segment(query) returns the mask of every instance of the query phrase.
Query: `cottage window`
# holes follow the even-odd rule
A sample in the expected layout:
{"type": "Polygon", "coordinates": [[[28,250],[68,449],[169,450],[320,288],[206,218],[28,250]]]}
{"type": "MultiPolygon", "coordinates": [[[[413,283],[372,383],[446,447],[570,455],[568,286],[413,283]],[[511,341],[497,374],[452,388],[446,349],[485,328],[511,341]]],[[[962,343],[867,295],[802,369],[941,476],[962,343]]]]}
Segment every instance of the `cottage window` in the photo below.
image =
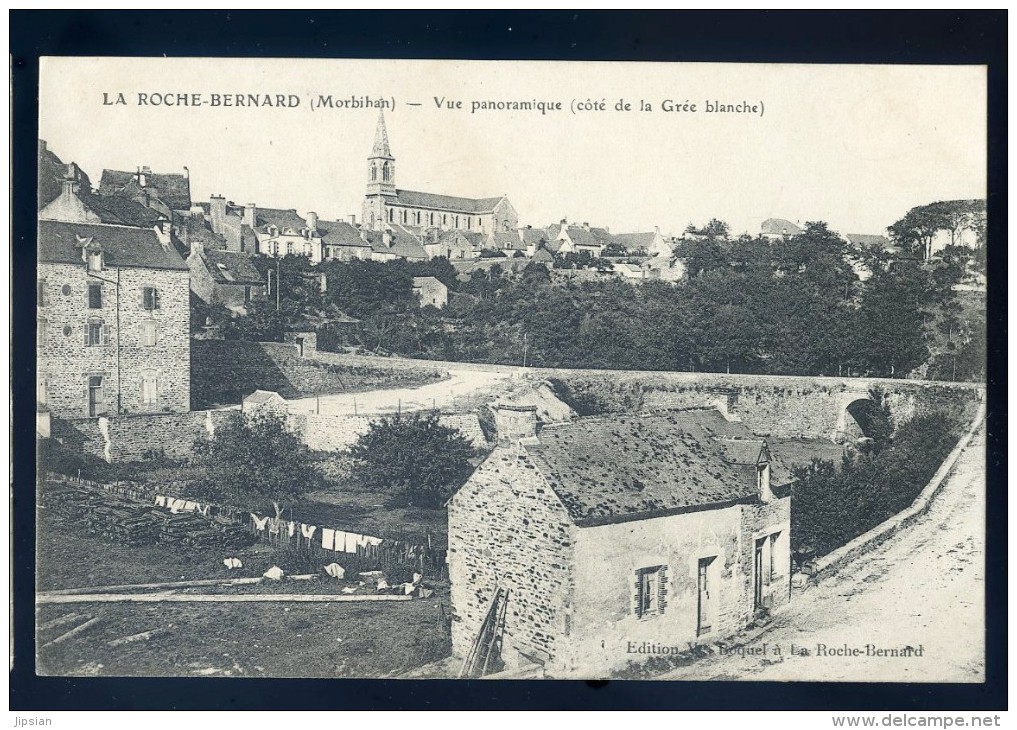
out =
{"type": "Polygon", "coordinates": [[[390,208],[388,210],[388,222],[394,222],[394,209],[390,208]]]}
{"type": "Polygon", "coordinates": [[[663,614],[666,607],[666,566],[655,566],[636,570],[635,578],[634,613],[639,618],[663,614]]]}
{"type": "Polygon", "coordinates": [[[99,346],[107,343],[109,338],[108,326],[101,319],[93,318],[86,323],[85,332],[85,346],[99,346]]]}
{"type": "Polygon", "coordinates": [[[154,287],[143,287],[143,308],[147,311],[154,311],[160,309],[160,299],[158,290],[154,287]]]}
{"type": "Polygon", "coordinates": [[[289,241],[286,245],[286,254],[288,255],[292,255],[293,253],[293,242],[289,241]]]}
{"type": "Polygon", "coordinates": [[[103,305],[102,302],[102,288],[100,284],[88,284],[88,308],[93,309],[101,309],[103,305]]]}
{"type": "Polygon", "coordinates": [[[157,344],[158,336],[158,330],[157,323],[153,321],[147,321],[142,323],[142,344],[145,346],[153,346],[157,344]]]}
{"type": "Polygon", "coordinates": [[[89,376],[87,382],[87,399],[88,417],[94,417],[100,415],[106,412],[104,393],[104,378],[100,375],[95,376],[89,376]]]}
{"type": "Polygon", "coordinates": [[[142,372],[142,404],[150,406],[158,404],[158,397],[157,374],[154,370],[146,370],[142,372]]]}

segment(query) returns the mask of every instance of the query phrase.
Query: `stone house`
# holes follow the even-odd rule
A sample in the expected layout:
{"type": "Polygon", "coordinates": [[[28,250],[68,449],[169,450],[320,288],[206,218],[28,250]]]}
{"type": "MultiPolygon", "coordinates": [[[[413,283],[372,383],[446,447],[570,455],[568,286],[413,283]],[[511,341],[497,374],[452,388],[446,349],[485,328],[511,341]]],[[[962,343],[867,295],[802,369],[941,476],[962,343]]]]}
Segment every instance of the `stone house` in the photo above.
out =
{"type": "Polygon", "coordinates": [[[253,301],[267,297],[267,284],[246,254],[237,252],[205,248],[203,244],[195,240],[191,242],[190,253],[186,261],[191,275],[191,290],[205,303],[222,305],[238,314],[246,314],[246,305],[253,301]]]}
{"type": "Polygon", "coordinates": [[[40,220],[38,232],[37,305],[37,402],[59,417],[82,418],[106,415],[189,411],[190,404],[190,291],[188,267],[172,244],[168,220],[159,229],[67,221],[40,220]]]}
{"type": "Polygon", "coordinates": [[[433,306],[440,309],[446,306],[448,302],[448,287],[434,276],[421,276],[413,277],[412,287],[414,295],[420,300],[420,307],[433,306]]]}
{"type": "Polygon", "coordinates": [[[560,242],[558,253],[580,253],[585,251],[595,258],[601,256],[605,247],[612,242],[612,236],[607,228],[592,227],[584,222],[581,226],[573,225],[561,225],[556,239],[560,242]]]}
{"type": "Polygon", "coordinates": [[[453,230],[439,233],[426,239],[423,245],[429,258],[443,257],[451,260],[470,260],[480,258],[485,244],[485,238],[481,233],[453,230]]]}
{"type": "Polygon", "coordinates": [[[498,591],[507,591],[501,657],[507,670],[537,664],[553,677],[597,678],[648,656],[638,648],[661,644],[676,652],[731,636],[759,615],[785,606],[790,596],[790,473],[772,456],[766,443],[713,408],[642,416],[620,415],[579,419],[518,438],[512,444],[499,444],[449,502],[448,558],[451,587],[453,656],[466,657],[498,591]]]}
{"type": "Polygon", "coordinates": [[[323,253],[323,260],[337,260],[346,262],[354,260],[371,260],[373,249],[367,239],[366,234],[357,227],[355,217],[351,215],[347,221],[318,221],[317,228],[322,237],[323,253]]]}
{"type": "Polygon", "coordinates": [[[300,216],[295,209],[258,208],[255,204],[249,204],[245,207],[242,224],[252,229],[257,242],[257,253],[268,256],[279,257],[290,255],[305,256],[313,263],[320,263],[323,257],[321,236],[317,229],[317,214],[309,211],[305,217],[300,216]]]}
{"type": "Polygon", "coordinates": [[[671,255],[672,249],[660,232],[659,227],[655,227],[654,231],[617,234],[612,234],[612,242],[628,251],[629,254],[642,254],[650,256],[663,255],[671,255]]]}

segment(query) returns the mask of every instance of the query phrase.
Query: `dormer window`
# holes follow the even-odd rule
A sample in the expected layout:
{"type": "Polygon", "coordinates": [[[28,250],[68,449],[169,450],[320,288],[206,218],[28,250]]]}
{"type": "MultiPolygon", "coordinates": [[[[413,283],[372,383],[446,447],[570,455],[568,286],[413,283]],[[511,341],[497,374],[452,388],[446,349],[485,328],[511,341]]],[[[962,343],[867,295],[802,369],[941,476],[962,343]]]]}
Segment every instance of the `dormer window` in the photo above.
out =
{"type": "Polygon", "coordinates": [[[103,254],[101,250],[97,249],[88,249],[86,252],[86,264],[88,272],[93,272],[102,271],[104,267],[103,254]]]}

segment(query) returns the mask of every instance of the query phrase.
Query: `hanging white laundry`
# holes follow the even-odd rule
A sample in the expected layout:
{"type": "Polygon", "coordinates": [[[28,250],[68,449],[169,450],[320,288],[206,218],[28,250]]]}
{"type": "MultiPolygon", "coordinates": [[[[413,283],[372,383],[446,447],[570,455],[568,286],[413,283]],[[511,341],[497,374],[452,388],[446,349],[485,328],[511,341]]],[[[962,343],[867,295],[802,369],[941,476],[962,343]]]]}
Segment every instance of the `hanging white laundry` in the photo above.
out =
{"type": "Polygon", "coordinates": [[[377,589],[379,590],[386,589],[389,587],[387,582],[384,578],[380,580],[379,580],[377,584],[377,589]]]}
{"type": "Polygon", "coordinates": [[[261,517],[253,513],[250,513],[255,525],[255,528],[259,531],[264,531],[266,528],[269,518],[270,517],[261,517]]]}
{"type": "Polygon", "coordinates": [[[341,589],[342,593],[347,594],[351,594],[353,593],[358,589],[354,586],[349,586],[341,589]]]}
{"type": "Polygon", "coordinates": [[[415,584],[411,583],[403,583],[402,587],[404,591],[404,595],[412,594],[416,587],[415,584]]]}
{"type": "Polygon", "coordinates": [[[376,546],[380,545],[383,541],[381,538],[373,537],[365,537],[367,544],[372,546],[376,546]]]}
{"type": "Polygon", "coordinates": [[[193,511],[198,507],[197,503],[190,501],[185,501],[183,505],[183,511],[193,511]]]}
{"type": "Polygon", "coordinates": [[[317,528],[316,526],[310,525],[301,524],[300,527],[302,536],[308,539],[312,538],[317,528]]]}
{"type": "Polygon", "coordinates": [[[242,563],[239,559],[235,558],[227,558],[222,561],[226,567],[231,570],[240,568],[244,567],[242,563]]]}
{"type": "Polygon", "coordinates": [[[278,534],[281,530],[282,522],[281,518],[270,518],[269,525],[269,531],[274,534],[278,534]]]}
{"type": "Polygon", "coordinates": [[[355,554],[357,551],[357,546],[362,536],[355,533],[346,533],[345,552],[355,554]]]}
{"type": "Polygon", "coordinates": [[[161,506],[165,507],[167,498],[162,495],[155,495],[155,506],[161,506]]]}
{"type": "Polygon", "coordinates": [[[278,566],[273,566],[263,574],[264,577],[273,580],[279,580],[283,577],[284,573],[278,566]]]}
{"type": "Polygon", "coordinates": [[[174,499],[170,505],[172,514],[176,514],[183,510],[185,503],[184,499],[174,499]]]}
{"type": "Polygon", "coordinates": [[[335,540],[335,531],[328,528],[322,528],[322,540],[321,544],[323,549],[334,550],[335,540]]]}
{"type": "Polygon", "coordinates": [[[334,546],[334,550],[338,552],[344,552],[347,538],[347,534],[345,531],[335,530],[334,546]]]}
{"type": "Polygon", "coordinates": [[[296,528],[297,523],[293,521],[289,521],[287,524],[288,536],[292,538],[295,534],[296,528]]]}
{"type": "Polygon", "coordinates": [[[356,543],[358,547],[366,548],[369,543],[369,537],[362,535],[356,535],[356,543]]]}
{"type": "Polygon", "coordinates": [[[202,507],[199,506],[198,512],[199,511],[202,515],[206,516],[210,513],[209,512],[210,505],[205,505],[202,507]]]}
{"type": "Polygon", "coordinates": [[[334,562],[324,567],[326,573],[330,576],[340,580],[345,577],[345,569],[337,563],[334,562]]]}
{"type": "Polygon", "coordinates": [[[422,579],[422,574],[414,571],[413,576],[412,583],[415,585],[419,583],[422,579]]]}

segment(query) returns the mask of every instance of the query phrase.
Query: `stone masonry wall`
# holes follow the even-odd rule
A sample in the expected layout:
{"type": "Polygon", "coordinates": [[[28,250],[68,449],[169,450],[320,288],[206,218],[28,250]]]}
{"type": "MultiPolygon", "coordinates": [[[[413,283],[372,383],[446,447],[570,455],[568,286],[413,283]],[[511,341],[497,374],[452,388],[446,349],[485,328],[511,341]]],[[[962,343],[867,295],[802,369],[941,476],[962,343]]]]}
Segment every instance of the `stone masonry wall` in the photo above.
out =
{"type": "Polygon", "coordinates": [[[37,350],[40,396],[44,388],[46,404],[56,417],[88,417],[89,377],[102,376],[102,414],[154,413],[187,411],[190,406],[190,320],[188,271],[129,268],[110,268],[90,275],[83,265],[40,263],[37,273],[44,294],[43,303],[38,307],[39,331],[37,350]],[[87,325],[92,320],[105,326],[101,344],[86,345],[87,325]],[[156,287],[160,308],[149,311],[143,307],[143,288],[156,287]],[[144,403],[142,382],[146,376],[156,381],[156,397],[153,403],[144,403]],[[101,308],[89,308],[88,285],[101,286],[101,308]],[[145,344],[145,327],[155,327],[155,344],[145,344]]]}
{"type": "Polygon", "coordinates": [[[86,453],[113,463],[140,461],[151,450],[161,451],[170,458],[185,459],[192,457],[194,440],[207,437],[232,411],[192,411],[185,413],[178,413],[78,419],[55,419],[53,423],[53,436],[61,439],[66,444],[86,453]]]}
{"type": "Polygon", "coordinates": [[[194,377],[194,405],[199,408],[211,405],[236,404],[256,389],[279,392],[286,399],[319,394],[341,393],[402,386],[434,381],[440,377],[439,369],[426,367],[415,370],[397,369],[373,362],[355,361],[344,363],[327,362],[318,357],[299,357],[295,344],[208,340],[193,342],[191,364],[194,377]]]}
{"type": "Polygon", "coordinates": [[[570,640],[570,619],[574,564],[572,552],[575,531],[564,508],[519,447],[498,447],[449,503],[449,540],[448,555],[451,589],[453,655],[461,659],[467,654],[487,612],[497,586],[509,590],[502,657],[509,669],[529,659],[553,665],[570,640]]]}

